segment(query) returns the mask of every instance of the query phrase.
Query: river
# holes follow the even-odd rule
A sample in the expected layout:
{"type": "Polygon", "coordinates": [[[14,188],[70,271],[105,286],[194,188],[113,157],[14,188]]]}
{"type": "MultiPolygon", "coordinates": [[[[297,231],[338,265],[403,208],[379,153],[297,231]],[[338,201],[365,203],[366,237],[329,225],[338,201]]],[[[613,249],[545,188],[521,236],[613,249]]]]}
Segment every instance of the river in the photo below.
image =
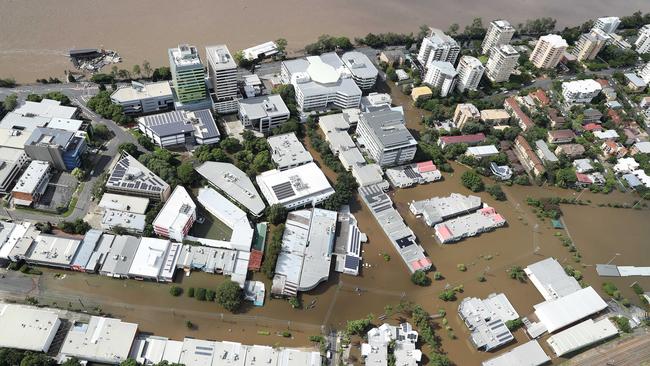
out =
{"type": "Polygon", "coordinates": [[[475,17],[483,17],[485,25],[492,19],[506,17],[514,24],[533,18],[552,17],[558,20],[557,28],[581,23],[588,19],[609,15],[628,15],[639,9],[649,11],[647,0],[629,0],[617,2],[614,8],[610,0],[574,0],[569,3],[562,0],[523,0],[519,1],[505,0],[327,0],[236,0],[232,1],[218,0],[65,0],[0,0],[0,77],[12,77],[21,82],[34,82],[36,78],[55,76],[62,78],[64,69],[72,69],[66,54],[70,48],[104,48],[118,50],[125,62],[120,68],[130,68],[146,59],[154,66],[168,65],[166,49],[181,43],[191,43],[203,50],[205,45],[225,43],[234,51],[282,37],[289,41],[288,51],[296,51],[322,34],[343,35],[351,37],[363,36],[369,32],[417,32],[419,25],[426,24],[445,29],[452,23],[467,24],[475,17]]]}

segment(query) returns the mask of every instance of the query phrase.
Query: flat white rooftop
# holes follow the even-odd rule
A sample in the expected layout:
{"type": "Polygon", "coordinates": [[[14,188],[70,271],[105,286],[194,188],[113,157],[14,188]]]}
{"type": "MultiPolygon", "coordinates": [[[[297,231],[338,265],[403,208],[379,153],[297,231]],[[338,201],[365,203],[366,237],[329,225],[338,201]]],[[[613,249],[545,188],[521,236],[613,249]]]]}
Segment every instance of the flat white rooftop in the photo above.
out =
{"type": "Polygon", "coordinates": [[[214,162],[208,161],[194,169],[211,184],[242,205],[254,215],[260,216],[266,207],[260,195],[250,179],[245,173],[232,164],[219,162],[214,162]]]}
{"type": "Polygon", "coordinates": [[[618,330],[609,319],[605,318],[596,322],[591,319],[589,319],[554,335],[548,338],[547,342],[555,354],[559,357],[569,353],[583,348],[600,341],[614,336],[618,334],[618,330]]]}
{"type": "Polygon", "coordinates": [[[13,189],[13,192],[17,192],[29,194],[33,194],[40,186],[39,184],[44,176],[49,173],[50,166],[48,162],[44,161],[36,160],[32,160],[31,162],[20,177],[17,182],[13,189]]]}
{"type": "Polygon", "coordinates": [[[154,227],[172,228],[174,230],[178,232],[182,231],[185,226],[195,215],[196,211],[196,205],[184,187],[179,185],[174,190],[153,222],[154,227]]]}
{"type": "Polygon", "coordinates": [[[558,261],[553,258],[548,258],[530,265],[524,269],[525,272],[531,281],[546,300],[554,300],[570,294],[581,289],[580,284],[572,276],[568,276],[558,261]]]}
{"type": "Polygon", "coordinates": [[[73,119],[77,112],[77,107],[64,106],[63,107],[59,101],[48,99],[44,99],[40,102],[35,102],[27,101],[22,105],[15,109],[13,112],[21,115],[33,115],[51,118],[62,118],[73,119]]]}
{"type": "Polygon", "coordinates": [[[149,198],[136,197],[110,193],[104,193],[98,205],[101,208],[129,212],[137,214],[145,214],[149,202],[149,198]]]}
{"type": "Polygon", "coordinates": [[[303,145],[298,139],[294,132],[285,134],[268,137],[267,139],[271,152],[271,156],[274,163],[280,168],[305,164],[313,161],[311,154],[305,149],[303,145]]]}
{"type": "Polygon", "coordinates": [[[607,305],[591,286],[579,290],[556,300],[543,302],[534,306],[535,310],[535,314],[540,321],[550,333],[576,322],[584,318],[607,308],[607,305]]]}
{"type": "Polygon", "coordinates": [[[87,324],[78,322],[73,325],[67,335],[60,351],[62,355],[77,357],[78,359],[87,361],[108,363],[112,364],[119,363],[127,359],[139,325],[132,323],[127,323],[117,319],[92,316],[87,324]]]}
{"type": "Polygon", "coordinates": [[[81,242],[82,241],[74,239],[42,234],[36,237],[27,255],[27,260],[37,262],[48,265],[61,266],[65,267],[69,266],[72,262],[81,242]]]}
{"type": "Polygon", "coordinates": [[[532,340],[514,348],[509,351],[489,360],[483,362],[481,366],[537,366],[542,365],[550,361],[550,359],[539,344],[537,340],[532,340]]]}
{"type": "Polygon", "coordinates": [[[132,85],[119,88],[111,95],[111,99],[122,103],[131,102],[152,98],[171,97],[172,93],[170,85],[168,81],[162,81],[155,83],[147,83],[147,84],[132,82],[132,85]]]}
{"type": "Polygon", "coordinates": [[[283,171],[275,170],[264,172],[256,177],[257,182],[264,196],[270,205],[278,203],[286,206],[303,202],[308,204],[314,200],[323,200],[333,194],[334,190],[327,179],[324,174],[316,164],[312,162],[283,171]]]}
{"type": "Polygon", "coordinates": [[[65,131],[75,132],[79,130],[83,124],[83,121],[77,119],[59,118],[52,118],[47,124],[48,128],[58,129],[67,130],[65,131]]]}
{"type": "Polygon", "coordinates": [[[254,232],[247,217],[246,213],[237,206],[231,202],[225,197],[213,189],[208,187],[199,189],[197,198],[200,204],[211,214],[232,229],[230,240],[224,242],[224,247],[229,248],[246,251],[250,251],[254,232]]]}
{"type": "Polygon", "coordinates": [[[53,311],[25,306],[9,304],[0,304],[0,343],[0,347],[21,349],[39,352],[46,352],[49,348],[61,323],[58,314],[53,311]]]}
{"type": "Polygon", "coordinates": [[[130,267],[129,272],[130,276],[138,278],[146,278],[167,281],[171,281],[176,267],[180,251],[180,244],[176,243],[171,243],[169,240],[146,237],[142,237],[130,267]]]}

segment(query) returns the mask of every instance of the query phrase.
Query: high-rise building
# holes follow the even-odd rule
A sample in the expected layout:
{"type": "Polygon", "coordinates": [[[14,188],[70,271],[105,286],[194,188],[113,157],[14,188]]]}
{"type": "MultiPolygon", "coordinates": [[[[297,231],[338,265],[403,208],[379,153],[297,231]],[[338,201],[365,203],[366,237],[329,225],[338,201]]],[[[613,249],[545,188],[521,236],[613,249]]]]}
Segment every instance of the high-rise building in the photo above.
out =
{"type": "Polygon", "coordinates": [[[473,104],[469,103],[458,103],[454,113],[453,120],[454,124],[458,129],[462,129],[465,124],[469,122],[479,122],[481,114],[477,108],[473,104]]]}
{"type": "Polygon", "coordinates": [[[560,36],[554,34],[550,34],[545,36],[540,37],[530,57],[530,61],[538,68],[543,69],[547,69],[556,67],[569,44],[560,36]]]}
{"type": "Polygon", "coordinates": [[[650,52],[650,24],[645,24],[639,31],[638,37],[636,41],[635,40],[636,51],[640,54],[646,53],[650,52]]]}
{"type": "Polygon", "coordinates": [[[508,21],[504,20],[495,20],[490,23],[486,35],[483,41],[481,46],[482,54],[487,54],[494,47],[506,44],[508,44],[512,38],[515,32],[515,30],[508,21]]]}
{"type": "Polygon", "coordinates": [[[198,103],[204,101],[207,97],[204,72],[204,68],[200,58],[196,47],[187,44],[183,44],[175,48],[170,48],[168,51],[170,66],[170,71],[172,75],[172,84],[174,88],[175,96],[176,101],[182,104],[198,103]]]}
{"type": "Polygon", "coordinates": [[[450,62],[437,61],[433,61],[428,65],[428,70],[424,78],[424,82],[439,90],[439,95],[443,97],[447,96],[453,89],[456,83],[458,73],[450,62]]]}
{"type": "Polygon", "coordinates": [[[238,91],[237,84],[237,66],[226,45],[206,46],[206,52],[208,63],[207,67],[209,80],[212,91],[210,95],[214,109],[218,113],[224,114],[238,111],[238,104],[237,95],[238,91]]]}
{"type": "Polygon", "coordinates": [[[417,147],[417,143],[404,124],[404,117],[402,112],[388,109],[373,112],[361,113],[357,129],[360,138],[364,141],[364,145],[371,157],[381,166],[392,166],[405,164],[411,162],[414,157],[417,147]]]}
{"type": "Polygon", "coordinates": [[[600,29],[606,33],[613,33],[618,27],[620,23],[620,19],[617,17],[602,17],[597,19],[593,27],[593,29],[600,29]]]}
{"type": "Polygon", "coordinates": [[[650,84],[650,62],[646,64],[640,72],[639,75],[645,82],[650,84]]]}
{"type": "Polygon", "coordinates": [[[491,81],[496,83],[508,81],[509,77],[517,65],[518,64],[519,54],[512,45],[501,45],[493,48],[486,64],[486,75],[491,81]]]}
{"type": "Polygon", "coordinates": [[[459,92],[463,92],[466,90],[476,90],[483,75],[485,69],[481,62],[477,58],[470,56],[462,56],[456,69],[458,74],[458,80],[456,86],[459,92]]]}
{"type": "Polygon", "coordinates": [[[419,53],[417,58],[421,65],[427,68],[430,63],[434,61],[442,61],[454,64],[460,52],[460,46],[453,38],[445,34],[442,30],[434,28],[430,28],[430,35],[424,38],[420,47],[419,53]]]}
{"type": "Polygon", "coordinates": [[[610,38],[607,33],[598,28],[594,28],[588,33],[582,34],[576,44],[572,52],[572,53],[579,61],[590,60],[594,59],[610,38]]]}

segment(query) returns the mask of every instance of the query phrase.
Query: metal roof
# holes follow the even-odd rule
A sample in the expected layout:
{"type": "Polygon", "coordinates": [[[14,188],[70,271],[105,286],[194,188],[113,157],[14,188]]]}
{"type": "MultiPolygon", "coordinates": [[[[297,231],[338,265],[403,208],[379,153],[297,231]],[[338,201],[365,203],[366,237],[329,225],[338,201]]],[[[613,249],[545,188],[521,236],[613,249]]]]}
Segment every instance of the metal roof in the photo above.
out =
{"type": "Polygon", "coordinates": [[[540,345],[537,340],[531,340],[500,355],[489,360],[483,362],[481,366],[537,366],[542,365],[550,361],[550,359],[540,345]]]}
{"type": "Polygon", "coordinates": [[[548,258],[532,264],[525,268],[525,272],[531,281],[546,300],[552,300],[560,298],[575,292],[581,289],[580,284],[571,276],[567,275],[563,268],[557,260],[553,258],[548,258]]]}
{"type": "Polygon", "coordinates": [[[194,169],[211,184],[242,205],[254,215],[259,216],[264,210],[266,206],[256,188],[246,174],[231,163],[214,162],[209,161],[202,164],[194,169]]]}
{"type": "Polygon", "coordinates": [[[607,308],[607,305],[591,286],[579,290],[556,300],[548,301],[535,305],[535,314],[540,321],[546,328],[551,333],[584,318],[607,308]]]}
{"type": "Polygon", "coordinates": [[[360,113],[360,123],[367,125],[369,130],[382,145],[384,149],[388,149],[404,145],[416,145],[417,143],[407,128],[404,123],[404,117],[401,112],[392,110],[381,110],[379,111],[360,113]]]}

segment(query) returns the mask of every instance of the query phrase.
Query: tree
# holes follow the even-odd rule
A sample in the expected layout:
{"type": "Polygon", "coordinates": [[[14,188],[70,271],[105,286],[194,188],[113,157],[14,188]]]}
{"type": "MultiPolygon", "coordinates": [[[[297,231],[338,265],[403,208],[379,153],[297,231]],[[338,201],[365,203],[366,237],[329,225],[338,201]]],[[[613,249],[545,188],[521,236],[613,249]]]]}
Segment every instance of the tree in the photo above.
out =
{"type": "Polygon", "coordinates": [[[523,321],[519,318],[515,319],[506,321],[505,324],[507,328],[511,331],[514,331],[524,326],[524,325],[523,321]]]}
{"type": "Polygon", "coordinates": [[[285,54],[286,52],[286,48],[288,43],[286,39],[282,38],[280,38],[275,41],[277,48],[278,52],[281,54],[285,54]]]}
{"type": "Polygon", "coordinates": [[[136,145],[132,143],[123,143],[118,146],[118,151],[121,152],[125,152],[132,156],[136,157],[136,159],[139,155],[139,151],[136,145]]]}
{"type": "Polygon", "coordinates": [[[274,225],[278,225],[286,221],[286,216],[287,218],[288,211],[283,205],[279,204],[273,204],[267,208],[267,211],[266,215],[267,219],[270,223],[274,225]]]}
{"type": "Polygon", "coordinates": [[[7,88],[12,88],[16,86],[17,86],[16,81],[12,78],[3,78],[5,79],[0,79],[0,87],[7,88]]]}
{"type": "Polygon", "coordinates": [[[461,176],[461,183],[467,188],[474,192],[478,192],[484,190],[484,184],[480,176],[476,172],[472,171],[465,171],[461,176]]]}
{"type": "Polygon", "coordinates": [[[411,282],[419,286],[429,286],[431,283],[431,279],[427,276],[425,272],[421,270],[416,270],[411,276],[411,282]]]}
{"type": "Polygon", "coordinates": [[[86,176],[86,172],[78,167],[77,167],[72,170],[71,175],[77,179],[78,181],[82,181],[85,177],[86,176]]]}
{"type": "Polygon", "coordinates": [[[79,218],[71,222],[67,221],[60,222],[59,228],[63,231],[67,233],[74,234],[84,234],[91,229],[91,226],[81,218],[79,218]]]}
{"type": "Polygon", "coordinates": [[[153,71],[152,70],[149,61],[145,60],[144,60],[142,64],[142,70],[145,77],[148,78],[150,77],[153,71]]]}
{"type": "Polygon", "coordinates": [[[578,181],[575,172],[570,168],[563,168],[557,170],[555,176],[555,180],[557,185],[563,188],[567,188],[574,185],[578,181]]]}
{"type": "Polygon", "coordinates": [[[458,23],[452,23],[449,27],[447,32],[450,36],[454,37],[453,36],[457,35],[457,33],[460,28],[458,23]]]}
{"type": "Polygon", "coordinates": [[[241,145],[238,140],[232,137],[228,137],[220,142],[220,147],[227,152],[232,154],[240,150],[241,149],[241,145]]]}
{"type": "Polygon", "coordinates": [[[486,190],[491,196],[497,200],[501,201],[505,201],[506,200],[506,196],[501,187],[499,184],[494,184],[496,185],[491,185],[486,188],[486,190]]]}
{"type": "Polygon", "coordinates": [[[195,295],[194,297],[199,301],[204,301],[206,300],[206,296],[207,290],[204,288],[198,288],[195,293],[195,295]]]}
{"type": "Polygon", "coordinates": [[[17,94],[12,94],[10,95],[9,95],[4,99],[2,107],[6,112],[12,111],[17,107],[18,101],[17,103],[18,98],[17,94]]]}
{"type": "Polygon", "coordinates": [[[73,357],[66,360],[66,361],[61,364],[61,366],[81,366],[81,363],[77,358],[73,357]]]}
{"type": "Polygon", "coordinates": [[[519,280],[521,282],[526,282],[526,276],[524,270],[519,266],[514,266],[509,268],[507,272],[510,278],[519,280]]]}
{"type": "Polygon", "coordinates": [[[136,64],[132,66],[132,74],[137,77],[141,76],[141,70],[140,65],[136,64]]]}
{"type": "Polygon", "coordinates": [[[93,75],[90,80],[95,83],[100,84],[110,84],[114,82],[115,80],[115,76],[117,75],[109,74],[105,74],[99,73],[93,75]]]}
{"type": "Polygon", "coordinates": [[[456,299],[456,295],[454,290],[452,289],[446,289],[448,290],[443,290],[439,295],[439,299],[440,299],[446,302],[449,301],[455,301],[456,299]]]}
{"type": "Polygon", "coordinates": [[[194,167],[190,161],[186,161],[182,163],[177,167],[177,176],[180,182],[184,185],[191,185],[196,178],[194,167]]]}
{"type": "Polygon", "coordinates": [[[92,136],[95,138],[103,140],[108,140],[111,136],[111,132],[105,124],[98,123],[100,124],[93,125],[92,128],[92,136]]]}
{"type": "Polygon", "coordinates": [[[27,352],[24,357],[20,362],[20,366],[52,366],[56,365],[56,361],[45,354],[41,353],[37,353],[27,352]]]}
{"type": "Polygon", "coordinates": [[[370,314],[365,318],[354,320],[347,320],[346,333],[349,335],[360,335],[358,336],[365,335],[367,330],[370,326],[373,318],[374,318],[372,314],[370,314]]]}
{"type": "Polygon", "coordinates": [[[139,365],[136,360],[129,358],[126,360],[121,362],[120,365],[121,366],[139,366],[139,365]]]}
{"type": "Polygon", "coordinates": [[[235,312],[239,309],[242,304],[243,299],[243,295],[242,290],[237,283],[230,280],[227,280],[221,284],[217,287],[216,294],[216,302],[227,310],[231,312],[235,312]]]}
{"type": "Polygon", "coordinates": [[[176,297],[181,295],[183,291],[181,287],[175,286],[171,286],[170,289],[170,293],[171,295],[176,297]]]}
{"type": "Polygon", "coordinates": [[[282,239],[284,231],[284,224],[280,224],[274,228],[271,236],[270,240],[265,247],[264,259],[263,261],[261,270],[269,279],[273,278],[275,272],[274,272],[277,261],[277,259],[282,248],[282,239]]]}
{"type": "Polygon", "coordinates": [[[432,366],[452,366],[453,364],[449,358],[445,355],[438,353],[432,353],[429,358],[429,365],[432,366]]]}
{"type": "Polygon", "coordinates": [[[152,74],[152,81],[172,80],[171,79],[172,77],[171,72],[169,67],[161,67],[154,69],[154,70],[152,74]]]}

